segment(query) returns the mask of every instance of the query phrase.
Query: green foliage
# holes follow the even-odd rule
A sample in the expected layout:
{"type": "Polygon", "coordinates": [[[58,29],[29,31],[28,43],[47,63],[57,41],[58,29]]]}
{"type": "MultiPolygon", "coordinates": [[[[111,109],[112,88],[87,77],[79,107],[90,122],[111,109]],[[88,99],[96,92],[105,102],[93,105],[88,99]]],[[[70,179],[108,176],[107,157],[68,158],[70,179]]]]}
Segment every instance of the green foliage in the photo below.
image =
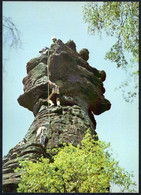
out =
{"type": "MultiPolygon", "coordinates": [[[[135,73],[138,74],[138,70],[139,52],[139,2],[120,2],[114,1],[116,2],[101,2],[95,3],[97,2],[87,3],[83,8],[83,19],[85,23],[88,23],[88,32],[95,35],[96,31],[101,37],[103,31],[104,32],[109,36],[114,36],[116,39],[115,44],[111,47],[110,51],[106,52],[105,59],[109,59],[111,62],[115,62],[117,66],[117,67],[121,67],[126,71],[130,69],[130,68],[134,66],[135,70],[134,71],[130,70],[133,72],[137,72],[135,73]],[[128,55],[129,52],[132,56],[131,60],[130,61],[131,67],[127,59],[128,55]]],[[[137,85],[137,79],[135,85],[137,85]]]]}
{"type": "Polygon", "coordinates": [[[138,62],[139,58],[139,2],[103,2],[102,4],[96,3],[89,3],[84,7],[83,11],[84,17],[84,21],[88,23],[89,25],[88,29],[93,35],[96,31],[100,34],[101,34],[103,29],[105,31],[107,35],[114,36],[117,38],[117,42],[113,45],[110,51],[106,54],[106,58],[109,59],[114,62],[117,62],[117,66],[126,66],[127,64],[124,54],[124,49],[131,52],[133,55],[134,59],[138,62]]]}
{"type": "Polygon", "coordinates": [[[18,192],[34,192],[49,192],[53,193],[57,192],[62,193],[91,193],[98,192],[96,193],[108,192],[108,189],[112,183],[116,184],[121,186],[121,191],[134,191],[135,183],[131,182],[132,175],[127,172],[123,169],[118,166],[118,162],[114,160],[111,156],[112,154],[109,149],[110,145],[100,141],[95,141],[96,139],[91,135],[89,130],[88,130],[80,146],[75,147],[71,144],[66,145],[65,143],[63,149],[57,149],[58,153],[54,157],[54,162],[52,163],[47,159],[42,157],[37,163],[30,161],[20,161],[21,168],[17,168],[16,171],[21,173],[21,181],[18,187],[18,192]]]}

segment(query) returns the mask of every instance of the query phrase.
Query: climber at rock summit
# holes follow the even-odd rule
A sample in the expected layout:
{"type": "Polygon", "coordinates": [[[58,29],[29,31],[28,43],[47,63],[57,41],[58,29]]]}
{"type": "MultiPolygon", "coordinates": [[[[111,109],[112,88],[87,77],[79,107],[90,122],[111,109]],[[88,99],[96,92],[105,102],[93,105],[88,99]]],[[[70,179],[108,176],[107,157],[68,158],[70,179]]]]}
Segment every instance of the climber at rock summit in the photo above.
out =
{"type": "Polygon", "coordinates": [[[47,49],[49,52],[49,48],[48,47],[44,47],[43,49],[38,52],[41,54],[40,59],[41,57],[40,61],[41,60],[48,55],[50,54],[47,53],[47,49]]]}
{"type": "Polygon", "coordinates": [[[39,51],[39,53],[44,54],[46,54],[46,52],[49,48],[48,47],[44,47],[43,49],[39,51]]]}
{"type": "Polygon", "coordinates": [[[60,106],[60,101],[59,96],[60,92],[59,91],[59,87],[54,83],[49,80],[48,81],[48,82],[52,89],[52,91],[48,98],[47,97],[47,101],[50,105],[50,107],[54,105],[56,106],[60,106]]]}
{"type": "Polygon", "coordinates": [[[55,43],[57,41],[56,37],[52,37],[52,41],[55,43]]]}

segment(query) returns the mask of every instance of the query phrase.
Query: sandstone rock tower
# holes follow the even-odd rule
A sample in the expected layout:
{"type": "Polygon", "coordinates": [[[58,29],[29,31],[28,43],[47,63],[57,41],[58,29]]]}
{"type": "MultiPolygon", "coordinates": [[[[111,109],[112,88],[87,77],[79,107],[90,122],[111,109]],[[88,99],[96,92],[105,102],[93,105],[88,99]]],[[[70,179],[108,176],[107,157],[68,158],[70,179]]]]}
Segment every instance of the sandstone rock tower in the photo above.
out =
{"type": "Polygon", "coordinates": [[[55,40],[46,53],[39,57],[32,59],[26,65],[27,75],[23,80],[24,88],[24,93],[18,97],[19,104],[24,107],[33,112],[35,118],[25,136],[26,143],[22,144],[23,145],[18,144],[8,152],[10,153],[3,157],[3,192],[16,192],[17,185],[20,180],[20,176],[13,172],[18,165],[17,156],[23,159],[29,159],[34,161],[42,155],[48,158],[51,154],[47,152],[49,148],[53,148],[57,145],[58,147],[64,142],[75,145],[79,144],[84,136],[87,129],[91,130],[92,134],[96,134],[96,122],[93,115],[98,115],[110,109],[111,105],[109,101],[103,95],[105,91],[103,84],[107,74],[103,71],[100,71],[90,66],[87,61],[89,58],[89,52],[87,49],[83,49],[78,53],[76,50],[76,46],[74,42],[70,40],[65,44],[60,40],[55,40]],[[46,100],[48,96],[48,76],[47,67],[49,67],[50,73],[50,80],[58,85],[60,90],[60,98],[61,106],[57,106],[49,107],[46,100]],[[36,135],[37,127],[43,125],[47,128],[46,132],[49,138],[46,149],[45,150],[39,141],[34,141],[36,135]]]}

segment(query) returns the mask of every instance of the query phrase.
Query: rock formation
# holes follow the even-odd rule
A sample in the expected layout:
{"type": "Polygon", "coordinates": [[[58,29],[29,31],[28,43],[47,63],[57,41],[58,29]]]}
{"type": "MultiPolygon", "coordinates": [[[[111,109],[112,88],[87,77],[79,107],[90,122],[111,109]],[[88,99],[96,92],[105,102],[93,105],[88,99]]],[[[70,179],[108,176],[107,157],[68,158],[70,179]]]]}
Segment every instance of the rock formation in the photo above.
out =
{"type": "Polygon", "coordinates": [[[70,143],[74,145],[80,144],[83,137],[84,137],[85,133],[88,128],[91,130],[92,134],[96,134],[96,123],[94,115],[98,115],[110,109],[111,105],[109,101],[104,96],[105,89],[103,86],[103,82],[106,78],[106,74],[104,71],[100,71],[95,68],[91,67],[87,61],[89,58],[89,52],[87,49],[83,49],[78,53],[76,50],[76,44],[70,40],[65,44],[60,40],[56,40],[50,47],[46,53],[29,61],[26,66],[27,76],[23,79],[24,89],[24,93],[18,97],[19,104],[24,107],[33,112],[35,118],[25,136],[26,143],[22,144],[17,144],[15,147],[11,149],[7,155],[3,157],[3,192],[16,192],[17,185],[20,180],[20,176],[13,172],[18,165],[17,156],[23,159],[29,159],[35,161],[42,155],[47,158],[51,158],[50,148],[57,146],[59,147],[63,142],[70,143]],[[57,106],[49,107],[46,100],[48,96],[48,79],[57,84],[60,90],[60,98],[61,106],[57,106]],[[49,139],[46,150],[39,141],[35,142],[36,132],[39,126],[44,126],[47,128],[46,133],[49,139]],[[51,73],[50,78],[49,79],[47,69],[51,73]]]}

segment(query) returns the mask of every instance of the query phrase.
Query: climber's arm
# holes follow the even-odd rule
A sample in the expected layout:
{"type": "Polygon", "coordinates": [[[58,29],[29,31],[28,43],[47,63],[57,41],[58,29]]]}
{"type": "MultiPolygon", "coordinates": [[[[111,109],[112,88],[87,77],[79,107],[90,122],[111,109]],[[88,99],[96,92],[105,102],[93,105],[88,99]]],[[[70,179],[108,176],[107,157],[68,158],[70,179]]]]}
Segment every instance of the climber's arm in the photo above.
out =
{"type": "Polygon", "coordinates": [[[52,88],[57,86],[57,85],[49,80],[48,81],[49,84],[52,88]]]}

